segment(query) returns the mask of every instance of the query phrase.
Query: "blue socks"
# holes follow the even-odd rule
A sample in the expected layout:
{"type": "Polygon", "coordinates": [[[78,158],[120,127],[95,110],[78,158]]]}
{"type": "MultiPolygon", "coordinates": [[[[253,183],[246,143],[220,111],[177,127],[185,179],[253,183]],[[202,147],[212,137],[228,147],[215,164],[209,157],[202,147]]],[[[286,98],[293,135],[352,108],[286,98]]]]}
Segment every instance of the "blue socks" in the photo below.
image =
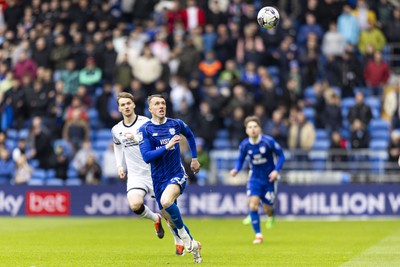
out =
{"type": "Polygon", "coordinates": [[[180,229],[184,227],[183,221],[181,216],[180,211],[178,207],[174,202],[170,207],[166,208],[165,207],[165,211],[167,211],[171,218],[177,229],[180,229]]]}
{"type": "Polygon", "coordinates": [[[261,232],[260,229],[260,217],[258,213],[258,211],[250,211],[251,224],[252,224],[253,229],[256,234],[261,232]]]}

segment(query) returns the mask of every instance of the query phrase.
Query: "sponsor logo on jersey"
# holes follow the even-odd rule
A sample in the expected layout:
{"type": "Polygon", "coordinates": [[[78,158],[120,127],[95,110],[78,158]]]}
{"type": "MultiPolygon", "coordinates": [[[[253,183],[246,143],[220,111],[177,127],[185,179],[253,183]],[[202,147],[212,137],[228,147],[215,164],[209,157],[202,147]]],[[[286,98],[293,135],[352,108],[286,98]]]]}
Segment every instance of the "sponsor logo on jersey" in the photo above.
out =
{"type": "Polygon", "coordinates": [[[26,215],[70,215],[70,191],[27,191],[26,196],[26,215]]]}
{"type": "Polygon", "coordinates": [[[158,136],[158,133],[153,133],[152,136],[158,136]]]}
{"type": "Polygon", "coordinates": [[[175,135],[175,129],[173,128],[171,128],[170,127],[169,132],[171,135],[175,135]]]}

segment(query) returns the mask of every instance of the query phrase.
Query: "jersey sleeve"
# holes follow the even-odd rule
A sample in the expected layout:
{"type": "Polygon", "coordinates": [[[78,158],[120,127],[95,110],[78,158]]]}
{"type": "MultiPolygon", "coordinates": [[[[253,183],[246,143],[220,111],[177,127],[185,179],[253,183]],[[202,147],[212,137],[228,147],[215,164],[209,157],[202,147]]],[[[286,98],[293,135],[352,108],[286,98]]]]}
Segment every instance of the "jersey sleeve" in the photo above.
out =
{"type": "Polygon", "coordinates": [[[114,154],[116,159],[116,163],[117,167],[124,166],[124,159],[123,148],[120,141],[115,135],[114,131],[112,129],[112,136],[114,144],[114,154]]]}
{"type": "Polygon", "coordinates": [[[246,147],[242,142],[239,147],[239,156],[237,160],[236,159],[235,168],[238,172],[239,171],[241,170],[245,159],[247,155],[246,147]]]}
{"type": "Polygon", "coordinates": [[[195,139],[194,135],[190,128],[189,128],[187,124],[186,124],[181,120],[177,119],[179,120],[177,120],[180,125],[181,129],[181,133],[185,136],[187,140],[191,151],[192,157],[193,158],[197,158],[197,151],[195,139]]]}
{"type": "Polygon", "coordinates": [[[152,150],[151,143],[147,132],[145,128],[145,127],[142,126],[139,130],[139,136],[141,136],[141,140],[139,141],[139,145],[140,149],[143,159],[146,163],[150,163],[158,159],[166,151],[166,147],[165,145],[158,149],[156,149],[152,150]]]}
{"type": "Polygon", "coordinates": [[[285,157],[282,149],[278,142],[277,142],[273,139],[271,139],[271,141],[272,149],[274,153],[277,157],[277,162],[275,168],[275,170],[279,172],[281,169],[285,161],[285,157]]]}

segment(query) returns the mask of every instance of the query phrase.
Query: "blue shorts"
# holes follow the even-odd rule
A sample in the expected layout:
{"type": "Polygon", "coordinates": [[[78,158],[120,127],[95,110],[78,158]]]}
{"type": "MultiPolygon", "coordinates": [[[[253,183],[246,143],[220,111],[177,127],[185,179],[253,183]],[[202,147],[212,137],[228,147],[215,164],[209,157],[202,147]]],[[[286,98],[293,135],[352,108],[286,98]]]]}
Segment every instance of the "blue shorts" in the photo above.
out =
{"type": "Polygon", "coordinates": [[[177,184],[180,188],[180,194],[182,194],[183,193],[186,186],[187,177],[189,177],[186,174],[182,177],[176,177],[172,178],[166,182],[165,182],[161,184],[154,185],[154,189],[155,197],[157,203],[160,210],[164,208],[162,207],[161,203],[161,197],[164,191],[168,185],[173,184],[177,184]]]}
{"type": "Polygon", "coordinates": [[[271,183],[268,182],[266,183],[259,180],[253,180],[251,178],[248,182],[247,187],[247,195],[248,197],[253,196],[258,196],[264,204],[271,205],[271,207],[274,203],[276,195],[276,192],[277,182],[271,183]]]}

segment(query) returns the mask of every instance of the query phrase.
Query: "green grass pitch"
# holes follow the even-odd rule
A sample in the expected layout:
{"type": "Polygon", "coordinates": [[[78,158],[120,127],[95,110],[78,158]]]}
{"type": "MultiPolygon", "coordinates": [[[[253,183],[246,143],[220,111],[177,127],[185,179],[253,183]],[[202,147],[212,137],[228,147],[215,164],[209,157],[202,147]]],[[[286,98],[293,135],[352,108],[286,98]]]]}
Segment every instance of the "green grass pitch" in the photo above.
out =
{"type": "MultiPolygon", "coordinates": [[[[263,230],[265,241],[263,245],[252,245],[253,233],[250,225],[242,225],[241,219],[201,219],[188,218],[184,221],[190,228],[195,237],[203,243],[203,266],[210,266],[386,266],[400,266],[400,220],[337,221],[293,221],[277,220],[273,228],[267,231],[263,224],[263,230]]],[[[172,236],[167,229],[164,239],[160,240],[156,237],[151,221],[134,218],[4,218],[0,219],[0,266],[34,266],[38,267],[49,266],[193,266],[192,255],[187,253],[183,258],[175,256],[172,236]]]]}

